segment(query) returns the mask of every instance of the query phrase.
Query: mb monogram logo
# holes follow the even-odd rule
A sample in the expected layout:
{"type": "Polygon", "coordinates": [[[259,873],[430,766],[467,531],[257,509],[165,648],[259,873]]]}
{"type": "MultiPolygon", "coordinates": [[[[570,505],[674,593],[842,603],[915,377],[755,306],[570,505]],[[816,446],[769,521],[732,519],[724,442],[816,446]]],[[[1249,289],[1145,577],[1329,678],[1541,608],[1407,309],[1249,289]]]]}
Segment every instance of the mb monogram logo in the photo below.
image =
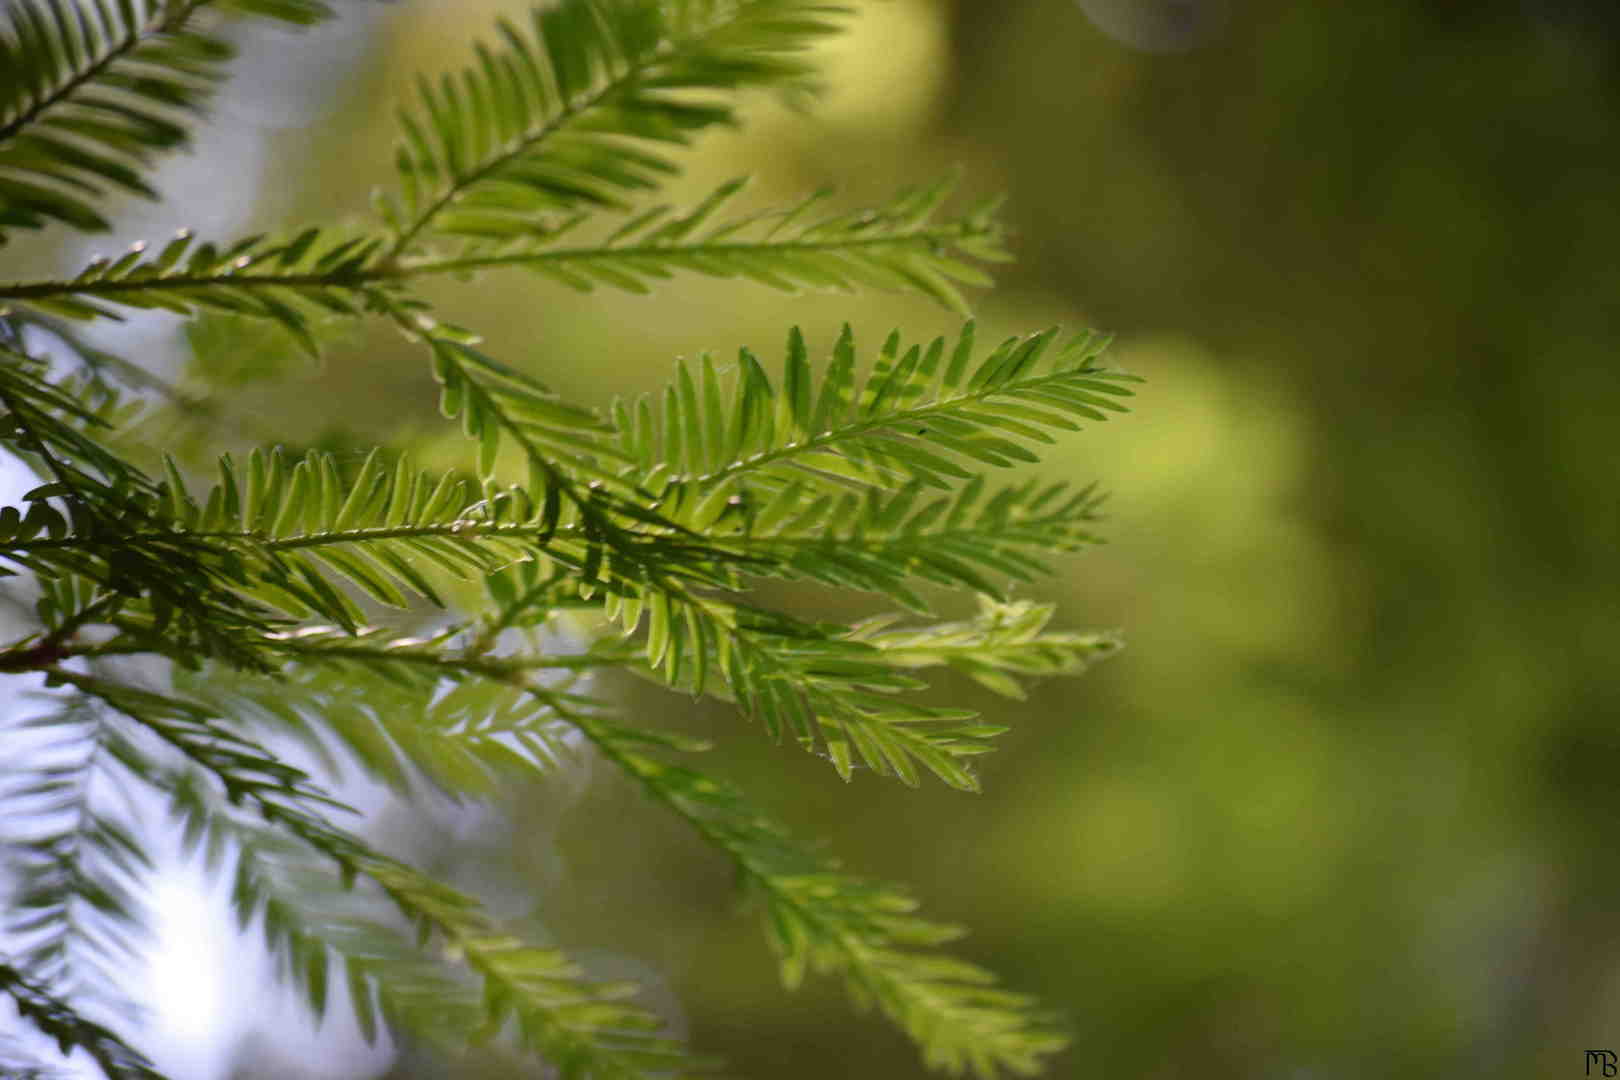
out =
{"type": "Polygon", "coordinates": [[[1620,1057],[1614,1051],[1605,1049],[1585,1051],[1585,1075],[1592,1076],[1615,1077],[1620,1075],[1620,1057]]]}

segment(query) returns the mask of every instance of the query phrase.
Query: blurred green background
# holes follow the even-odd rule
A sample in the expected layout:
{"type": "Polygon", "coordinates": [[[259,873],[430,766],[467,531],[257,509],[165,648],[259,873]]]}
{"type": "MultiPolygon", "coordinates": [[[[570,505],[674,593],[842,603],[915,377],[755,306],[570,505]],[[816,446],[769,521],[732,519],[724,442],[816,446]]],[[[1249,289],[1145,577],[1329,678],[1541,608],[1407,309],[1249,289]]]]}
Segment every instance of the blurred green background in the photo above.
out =
{"type": "MultiPolygon", "coordinates": [[[[731,713],[636,685],[610,686],[636,718],[711,733],[722,743],[706,762],[862,872],[911,882],[934,915],[974,928],[960,950],[1064,1012],[1076,1039],[1050,1075],[1113,1078],[1581,1076],[1584,1049],[1620,1044],[1620,579],[1614,561],[1620,533],[1620,21],[1608,3],[1368,0],[1357,4],[1098,0],[878,0],[826,55],[832,92],[808,118],[758,101],[744,130],[700,141],[678,196],[747,172],[761,206],[831,183],[852,206],[962,163],[967,195],[1005,190],[1019,259],[975,305],[983,327],[999,336],[1059,324],[1113,331],[1116,363],[1147,377],[1132,415],[1063,440],[1042,468],[1110,488],[1108,546],[1070,560],[1040,595],[1061,601],[1063,626],[1122,628],[1129,648],[1079,681],[1048,682],[1012,705],[948,680],[937,691],[1014,725],[976,797],[858,778],[846,787],[818,760],[770,743],[731,713]]],[[[826,981],[783,995],[754,914],[740,904],[721,860],[600,769],[581,793],[534,792],[483,853],[534,897],[534,923],[612,973],[640,975],[698,1044],[754,1078],[922,1077],[909,1046],[826,981]]],[[[573,294],[538,279],[500,275],[433,291],[450,318],[482,330],[496,353],[590,403],[661,385],[675,356],[747,346],[775,358],[795,322],[825,347],[844,319],[871,343],[897,325],[914,338],[955,329],[956,319],[921,302],[874,295],[783,297],[746,285],[678,280],[651,297],[573,294]]],[[[261,224],[359,214],[386,173],[394,100],[413,72],[458,66],[504,2],[397,4],[310,129],[273,133],[261,224]]],[[[237,404],[287,441],[415,441],[457,455],[422,357],[382,329],[286,385],[246,383],[237,404]]],[[[871,610],[865,599],[783,591],[780,602],[843,616],[871,610]]],[[[396,1078],[461,1075],[414,1057],[395,1065],[396,1078]]]]}

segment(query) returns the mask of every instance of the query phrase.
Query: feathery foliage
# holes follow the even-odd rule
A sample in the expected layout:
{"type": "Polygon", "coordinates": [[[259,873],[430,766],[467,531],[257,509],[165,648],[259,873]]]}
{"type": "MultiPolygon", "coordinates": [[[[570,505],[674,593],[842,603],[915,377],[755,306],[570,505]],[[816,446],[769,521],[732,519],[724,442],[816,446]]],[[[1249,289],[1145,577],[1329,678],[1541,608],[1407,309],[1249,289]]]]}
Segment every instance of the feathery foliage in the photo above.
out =
{"type": "Polygon", "coordinates": [[[109,736],[96,709],[79,699],[36,719],[37,730],[49,734],[50,742],[28,753],[16,745],[0,788],[10,874],[4,931],[16,944],[16,964],[41,985],[84,1004],[97,1001],[104,1012],[109,999],[117,1002],[117,974],[108,965],[126,964],[137,955],[144,911],[137,897],[140,881],[151,863],[127,827],[109,809],[96,781],[120,764],[104,745],[109,736]]]}
{"type": "Polygon", "coordinates": [[[593,721],[585,727],[595,746],[641,784],[646,792],[692,824],[706,838],[726,852],[762,902],[768,936],[779,954],[785,985],[795,988],[808,971],[843,974],[854,997],[863,1005],[874,1003],[923,1047],[928,1065],[959,1073],[967,1065],[983,1076],[1004,1068],[1024,1074],[1038,1070],[1040,1057],[1061,1047],[1064,1041],[1028,997],[996,988],[994,976],[981,968],[928,950],[961,936],[961,929],[915,916],[916,902],[904,891],[843,873],[835,862],[813,856],[794,844],[782,828],[761,815],[731,786],[657,759],[645,750],[661,740],[609,723],[593,721]]]}
{"type": "Polygon", "coordinates": [[[410,259],[401,268],[411,274],[520,266],[582,292],[603,286],[645,295],[654,283],[685,272],[726,279],[745,279],[786,293],[808,288],[849,292],[857,285],[922,293],[961,313],[968,309],[955,284],[988,285],[991,279],[964,258],[1004,261],[1003,231],[993,215],[995,202],[987,202],[951,221],[933,221],[933,214],[954,188],[954,177],[947,176],[932,184],[903,193],[884,205],[801,222],[829,192],[821,191],[792,206],[715,222],[721,211],[746,185],[746,177],[730,181],[687,210],[661,204],[629,216],[600,244],[574,245],[563,240],[586,215],[573,215],[537,236],[521,236],[458,257],[410,259]]]}
{"type": "MultiPolygon", "coordinates": [[[[1047,559],[1094,544],[1098,497],[1062,481],[991,482],[985,470],[1029,466],[1059,435],[1123,411],[1131,378],[1102,365],[1103,339],[1046,332],[980,348],[970,321],[955,339],[907,345],[896,331],[866,360],[847,326],[822,365],[796,328],[775,381],[753,352],[677,365],[667,390],[598,412],[571,404],[434,310],[413,288],[422,278],[524,269],[569,288],[644,291],[691,273],[783,290],[881,288],[917,293],[965,313],[960,287],[989,284],[978,264],[1008,257],[992,203],[948,214],[949,176],[869,209],[816,216],[824,192],[785,209],[731,216],[741,180],[684,209],[640,203],[679,170],[679,151],[705,128],[734,122],[738,92],[762,88],[802,99],[815,85],[809,47],[844,24],[846,8],[801,0],[568,0],[538,7],[526,28],[502,21],[466,71],[421,83],[400,117],[396,191],[379,193],[375,223],[204,241],[188,232],[57,279],[0,283],[0,446],[40,477],[18,506],[0,507],[0,574],[36,584],[32,629],[0,647],[0,680],[45,677],[40,713],[11,728],[0,797],[9,902],[0,983],[24,1019],[118,1078],[158,1075],[122,1037],[115,965],[138,947],[150,858],[128,806],[139,789],[167,806],[188,848],[230,880],[238,922],[258,932],[317,1016],[342,992],[368,1039],[386,1027],[451,1048],[494,1039],[576,1078],[654,1078],[709,1074],[715,1063],[682,1047],[625,984],[593,980],[561,950],[520,941],[469,897],[371,845],[348,826],[339,783],[357,771],[404,798],[481,799],[594,754],[611,763],[728,857],[759,902],[790,989],[811,972],[835,973],[915,1040],[930,1067],[985,1076],[1034,1073],[1065,1039],[1036,1003],[938,949],[960,931],[917,917],[909,893],[856,876],[798,846],[731,786],[666,760],[695,743],[619,723],[589,677],[620,670],[733,703],[766,734],[826,758],[847,781],[857,769],[976,791],[972,761],[1003,731],[967,710],[917,701],[924,669],[953,668],[1000,695],[1019,696],[1028,677],[1075,673],[1118,647],[1112,636],[1050,629],[1053,608],[1009,595],[1048,572],[1047,559]],[[377,318],[419,343],[470,451],[465,470],[426,472],[392,447],[349,456],[264,445],[196,477],[172,455],[143,458],[125,440],[154,389],[184,413],[202,407],[128,358],[80,343],[71,327],[144,308],[193,318],[195,340],[245,341],[254,324],[276,328],[317,356],[347,327],[377,318]],[[775,577],[864,592],[899,609],[847,625],[807,621],[762,602],[759,583],[775,577]],[[441,610],[439,628],[416,638],[374,625],[376,611],[415,612],[441,610]],[[977,615],[945,622],[933,611],[942,588],[976,594],[977,615]],[[317,775],[284,759],[295,744],[321,766],[317,775]],[[576,239],[601,217],[601,240],[576,239]]],[[[212,27],[232,12],[309,25],[328,13],[317,0],[18,0],[0,28],[0,228],[107,228],[96,202],[108,187],[149,195],[154,155],[177,145],[232,55],[212,27]]]]}
{"type": "Polygon", "coordinates": [[[110,225],[92,203],[109,187],[151,198],[158,197],[142,173],[155,154],[186,143],[186,115],[202,107],[234,51],[229,43],[206,29],[209,15],[230,12],[268,17],[299,25],[313,24],[331,13],[322,0],[15,0],[7,6],[0,29],[0,245],[5,244],[7,228],[36,229],[53,222],[91,231],[105,231],[110,225]]]}
{"type": "Polygon", "coordinates": [[[655,190],[661,180],[679,171],[667,148],[684,145],[701,129],[734,122],[733,93],[746,88],[808,89],[815,68],[802,54],[807,44],[834,31],[849,9],[808,0],[676,0],[656,5],[624,0],[598,0],[535,9],[529,32],[500,19],[498,47],[476,46],[478,63],[455,76],[419,80],[417,108],[399,111],[403,138],[396,159],[401,191],[377,202],[395,236],[394,253],[408,252],[435,238],[457,242],[465,249],[549,231],[548,215],[584,207],[623,207],[630,193],[655,190]]]}

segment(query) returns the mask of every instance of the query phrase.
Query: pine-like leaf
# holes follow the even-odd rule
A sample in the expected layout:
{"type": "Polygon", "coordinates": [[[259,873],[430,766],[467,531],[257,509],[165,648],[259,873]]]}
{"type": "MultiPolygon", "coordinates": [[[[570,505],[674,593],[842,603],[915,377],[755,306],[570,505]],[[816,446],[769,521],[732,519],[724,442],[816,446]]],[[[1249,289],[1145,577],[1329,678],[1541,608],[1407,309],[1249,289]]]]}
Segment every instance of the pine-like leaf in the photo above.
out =
{"type": "Polygon", "coordinates": [[[1004,261],[1003,232],[989,203],[954,220],[933,221],[935,212],[954,187],[954,177],[948,175],[935,183],[903,194],[883,205],[802,222],[810,207],[828,193],[822,192],[790,208],[715,222],[722,209],[744,186],[744,180],[730,181],[694,207],[678,214],[666,205],[637,213],[600,244],[560,244],[567,229],[516,238],[480,253],[456,257],[428,257],[401,261],[400,273],[414,275],[519,266],[583,292],[602,286],[643,294],[678,273],[746,280],[788,293],[809,289],[851,292],[858,286],[924,294],[953,310],[967,314],[958,284],[989,286],[991,278],[965,259],[1004,261]]]}
{"type": "Polygon", "coordinates": [[[212,9],[265,16],[297,24],[311,24],[330,13],[322,0],[11,0],[0,23],[0,245],[5,244],[7,228],[39,228],[53,221],[94,232],[109,228],[93,202],[109,187],[155,198],[142,173],[153,154],[185,143],[185,115],[201,108],[234,51],[228,42],[199,28],[199,20],[212,9]]]}
{"type": "MultiPolygon", "coordinates": [[[[850,779],[857,764],[915,787],[924,771],[961,790],[979,789],[968,759],[991,749],[989,739],[1003,730],[973,723],[977,714],[967,709],[926,705],[902,696],[926,685],[886,659],[880,649],[835,627],[806,624],[773,612],[702,596],[650,590],[631,601],[607,603],[608,612],[629,632],[646,623],[641,652],[645,669],[672,687],[695,694],[710,693],[734,701],[774,739],[790,735],[801,747],[828,759],[844,779],[850,779]]],[[[599,655],[623,659],[611,645],[599,655]]]]}
{"type": "Polygon", "coordinates": [[[886,204],[801,224],[800,219],[821,194],[788,209],[712,224],[713,217],[744,185],[730,182],[694,208],[671,218],[668,206],[637,214],[600,244],[565,246],[555,243],[567,230],[523,237],[471,255],[386,258],[384,236],[312,227],[290,237],[251,236],[230,245],[200,244],[185,229],[155,253],[142,242],[116,260],[98,258],[72,279],[0,284],[0,299],[66,318],[119,318],[119,308],[160,308],[187,314],[207,312],[269,320],[283,326],[307,353],[318,353],[319,318],[350,316],[405,303],[403,288],[410,279],[519,265],[575,288],[589,290],[599,284],[640,293],[679,272],[744,279],[794,293],[804,288],[850,291],[862,286],[923,293],[955,311],[967,312],[957,284],[989,285],[990,277],[963,259],[1003,260],[1002,230],[989,203],[955,220],[935,221],[933,215],[955,184],[951,176],[902,195],[886,204]]]}
{"type": "MultiPolygon", "coordinates": [[[[21,518],[7,534],[7,519],[0,515],[0,556],[52,573],[64,568],[100,572],[99,562],[80,565],[92,553],[126,563],[139,558],[144,584],[148,562],[180,556],[164,573],[190,572],[204,599],[226,597],[262,610],[277,609],[298,618],[316,616],[352,629],[364,619],[355,601],[341,586],[345,582],[386,606],[405,607],[412,593],[442,604],[432,579],[446,575],[469,579],[525,557],[547,528],[531,509],[515,522],[506,515],[507,497],[474,501],[469,483],[454,474],[431,475],[417,471],[405,457],[390,465],[375,451],[355,477],[342,477],[332,456],[313,452],[294,465],[278,449],[266,454],[255,449],[241,468],[227,456],[220,460],[219,481],[202,501],[192,499],[172,462],[155,504],[143,507],[143,513],[70,535],[65,524],[42,537],[30,518],[21,518]]],[[[125,609],[122,624],[128,632],[160,637],[166,627],[165,594],[145,596],[146,603],[125,609]]],[[[260,621],[261,632],[276,628],[273,621],[260,621]]]]}
{"type": "Polygon", "coordinates": [[[34,982],[24,972],[9,964],[0,963],[0,992],[10,998],[21,1018],[55,1041],[62,1053],[67,1054],[76,1048],[83,1049],[109,1080],[165,1080],[148,1059],[109,1028],[82,1015],[67,1002],[34,982]]]}
{"type": "MultiPolygon", "coordinates": [[[[243,927],[257,920],[283,971],[319,1015],[340,970],[361,1029],[374,1036],[379,1020],[456,1045],[491,1036],[514,1020],[518,1041],[567,1076],[585,1080],[672,1080],[708,1072],[711,1065],[662,1033],[659,1017],[627,1000],[634,987],[591,980],[558,949],[529,945],[501,933],[473,899],[369,848],[313,814],[290,811],[256,787],[246,791],[225,778],[224,791],[231,802],[256,802],[264,826],[238,820],[199,779],[195,767],[218,780],[228,776],[188,751],[193,768],[175,769],[144,760],[141,771],[149,781],[161,783],[183,828],[186,844],[219,868],[226,854],[236,854],[232,904],[243,927]],[[309,859],[311,852],[334,861],[344,877],[364,878],[425,937],[415,950],[380,922],[377,913],[309,859]],[[421,947],[434,935],[482,986],[482,995],[427,958],[421,947]]],[[[147,723],[170,724],[181,699],[142,694],[101,683],[77,684],[147,723]]],[[[127,742],[121,751],[135,759],[141,751],[127,742]]]]}
{"type": "MultiPolygon", "coordinates": [[[[284,761],[262,745],[220,722],[221,718],[204,703],[102,677],[57,668],[51,672],[51,683],[68,685],[124,717],[173,756],[212,779],[230,803],[248,805],[268,824],[281,827],[341,865],[355,861],[353,841],[328,825],[322,815],[328,808],[347,809],[344,804],[328,795],[306,772],[284,761]]],[[[148,772],[143,763],[131,770],[143,776],[148,772]]]]}
{"type": "Polygon", "coordinates": [[[48,992],[112,1013],[132,1013],[134,1007],[122,996],[119,968],[137,957],[147,914],[139,896],[151,860],[126,823],[109,807],[100,783],[110,779],[125,787],[131,779],[103,749],[108,721],[89,701],[77,700],[12,726],[5,739],[9,751],[0,779],[0,832],[7,883],[4,928],[12,963],[48,992]]]}
{"type": "Polygon", "coordinates": [[[468,657],[458,667],[442,663],[453,632],[429,638],[405,638],[370,629],[353,636],[333,628],[312,627],[274,637],[269,646],[292,662],[273,677],[241,677],[220,669],[177,675],[177,684],[190,696],[245,725],[295,737],[325,761],[336,775],[347,763],[408,796],[423,777],[452,799],[488,795],[502,777],[531,775],[576,757],[568,738],[571,718],[602,709],[602,703],[574,691],[579,657],[532,658],[468,657]],[[533,680],[549,670],[553,678],[543,686],[533,680]]]}
{"type": "Polygon", "coordinates": [[[729,785],[654,757],[650,750],[671,748],[664,738],[594,720],[585,727],[594,744],[657,799],[693,825],[708,840],[729,855],[763,904],[766,929],[781,959],[783,982],[795,988],[808,971],[842,974],[859,1005],[875,1004],[918,1044],[928,1065],[957,1074],[968,1068],[981,1077],[995,1077],[1005,1070],[1028,1076],[1039,1071],[1045,1057],[1063,1048],[1067,1041],[1036,1008],[1031,998],[999,988],[990,972],[932,949],[961,935],[961,929],[917,917],[915,901],[902,890],[847,874],[831,861],[808,854],[729,785]]]}
{"type": "Polygon", "coordinates": [[[418,82],[418,106],[399,114],[404,137],[397,151],[400,195],[382,200],[383,214],[398,235],[394,251],[406,254],[431,233],[473,244],[545,234],[557,226],[551,216],[584,207],[622,207],[624,194],[651,189],[676,169],[665,147],[684,144],[700,129],[733,121],[733,92],[752,87],[803,89],[814,68],[801,54],[810,42],[833,31],[846,8],[809,0],[673,0],[658,5],[621,0],[564,0],[552,7],[535,7],[528,33],[502,19],[499,47],[477,46],[478,63],[453,77],[418,82]]]}
{"type": "Polygon", "coordinates": [[[97,257],[77,275],[65,280],[0,284],[0,302],[11,301],[44,313],[71,319],[120,318],[119,308],[167,310],[186,315],[214,313],[268,320],[282,327],[307,355],[319,355],[323,321],[383,310],[390,304],[410,306],[403,298],[383,296],[397,288],[395,275],[377,269],[385,237],[360,231],[310,228],[289,236],[254,235],[226,245],[198,241],[190,230],[182,230],[160,248],[138,243],[116,259],[97,257]]]}
{"type": "MultiPolygon", "coordinates": [[[[216,656],[252,668],[259,660],[242,646],[242,633],[257,637],[276,627],[271,612],[232,590],[236,568],[212,557],[208,542],[166,530],[160,506],[161,486],[100,442],[96,435],[129,419],[130,412],[105,383],[68,380],[56,385],[44,380],[45,363],[0,341],[0,439],[36,468],[45,482],[23,495],[27,510],[0,506],[0,559],[36,573],[46,589],[42,605],[53,596],[54,583],[71,578],[100,587],[96,621],[107,621],[138,598],[147,611],[153,632],[164,635],[175,656],[216,656]]],[[[84,618],[63,625],[44,605],[38,610],[59,637],[66,637],[84,618]]]]}
{"type": "Polygon", "coordinates": [[[805,512],[806,500],[845,491],[898,490],[913,483],[943,490],[972,477],[968,464],[1005,467],[1039,460],[1029,444],[1053,443],[1052,429],[1077,430],[1081,420],[1099,421],[1126,408],[1120,401],[1133,377],[1099,367],[1094,361],[1107,342],[1090,335],[1054,348],[1055,331],[1008,340],[985,357],[975,358],[973,322],[948,352],[944,338],[902,351],[898,333],[890,335],[866,381],[857,385],[855,341],[847,326],[835,347],[831,363],[814,394],[807,346],[797,328],[791,333],[781,386],[775,389],[757,359],[744,349],[728,381],[706,355],[695,370],[682,363],[675,385],[665,391],[661,417],[648,400],[614,409],[622,446],[643,486],[660,494],[664,514],[679,524],[706,529],[728,514],[734,531],[772,531],[782,520],[805,512]]]}
{"type": "Polygon", "coordinates": [[[412,592],[443,604],[430,579],[441,574],[467,579],[526,556],[527,545],[540,529],[527,523],[510,526],[483,522],[468,515],[474,504],[470,483],[453,473],[434,475],[418,471],[406,456],[391,464],[375,449],[355,476],[342,476],[332,455],[312,452],[293,464],[276,448],[267,454],[255,449],[240,468],[227,455],[219,463],[220,480],[200,503],[187,494],[178,472],[172,469],[166,490],[172,527],[179,536],[193,533],[228,547],[242,568],[243,592],[300,618],[320,617],[353,629],[364,619],[353,599],[335,584],[345,581],[383,605],[405,607],[412,592]]]}
{"type": "Polygon", "coordinates": [[[635,989],[630,983],[593,981],[559,949],[530,945],[500,932],[470,899],[396,862],[372,865],[367,871],[402,912],[411,913],[441,935],[483,986],[483,1025],[474,1038],[488,1038],[510,1026],[520,1048],[540,1055],[564,1080],[683,1080],[713,1073],[715,1062],[690,1054],[683,1045],[661,1032],[664,1023],[654,1014],[629,1000],[635,989]]]}
{"type": "Polygon", "coordinates": [[[488,479],[494,472],[503,446],[513,445],[522,452],[528,471],[528,487],[511,490],[510,508],[525,516],[538,512],[539,533],[546,538],[543,566],[560,565],[577,574],[582,597],[601,587],[624,593],[650,581],[681,580],[717,587],[733,585],[736,567],[751,560],[746,554],[708,543],[705,537],[663,515],[657,500],[628,469],[612,427],[591,412],[559,402],[543,384],[479,351],[464,331],[395,310],[394,316],[408,332],[425,339],[433,353],[435,375],[441,386],[441,412],[462,422],[463,431],[478,443],[478,472],[488,479]]]}
{"type": "MultiPolygon", "coordinates": [[[[32,832],[8,836],[20,954],[0,965],[0,990],[66,1050],[83,1046],[109,1075],[153,1080],[145,1060],[56,994],[133,931],[140,846],[90,795],[102,772],[167,792],[189,842],[232,875],[238,918],[257,926],[317,1016],[341,981],[368,1036],[383,1022],[463,1042],[508,1032],[566,1077],[653,1080],[705,1071],[621,985],[591,981],[559,951],[510,939],[470,898],[377,851],[329,819],[343,804],[271,748],[282,737],[414,796],[423,782],[455,798],[476,798],[577,750],[581,734],[730,855],[761,896],[790,985],[811,969],[839,971],[919,1043],[930,1066],[1027,1073],[1061,1044],[1024,998],[994,988],[987,972],[927,951],[956,932],[913,916],[911,898],[806,855],[731,790],[647,753],[686,744],[612,725],[578,683],[592,669],[623,666],[678,690],[730,699],[774,737],[790,735],[848,779],[855,769],[975,789],[971,762],[1002,730],[965,709],[919,702],[920,669],[948,667],[1014,697],[1029,677],[1076,672],[1117,646],[1110,636],[1050,630],[1051,607],[1007,600],[1005,586],[1045,573],[1044,557],[1089,543],[1096,499],[1059,483],[987,488],[978,467],[1032,462],[1057,433],[1120,410],[1130,377],[1100,368],[1093,337],[1059,348],[1050,331],[978,355],[969,323],[958,341],[907,347],[893,334],[867,369],[847,328],[819,375],[797,330],[778,387],[746,349],[729,371],[707,356],[680,366],[663,399],[618,403],[608,418],[568,405],[412,294],[415,278],[518,264],[572,286],[640,290],[681,273],[748,280],[777,289],[880,287],[918,292],[961,311],[959,285],[988,283],[970,261],[1005,257],[991,207],[940,218],[947,180],[870,209],[811,220],[814,198],[788,210],[722,220],[737,182],[684,211],[629,209],[677,168],[673,148],[733,116],[740,89],[807,90],[807,47],[841,22],[845,9],[811,0],[564,0],[536,8],[527,32],[507,24],[470,71],[421,86],[397,158],[400,192],[378,198],[383,227],[138,246],[65,280],[0,284],[0,372],[0,444],[35,471],[40,482],[0,514],[0,561],[35,576],[37,627],[0,647],[0,676],[34,671],[76,696],[48,724],[65,740],[0,791],[32,832]],[[175,461],[143,471],[133,404],[112,382],[195,404],[129,360],[83,346],[67,323],[153,308],[282,330],[315,355],[335,325],[379,313],[429,350],[443,408],[478,448],[471,474],[428,475],[380,450],[351,472],[327,455],[254,450],[195,498],[175,461]],[[868,590],[925,613],[924,585],[972,588],[982,599],[977,618],[915,626],[886,615],[849,626],[803,621],[752,603],[747,590],[762,575],[868,590]],[[366,627],[363,607],[467,600],[480,581],[494,606],[421,640],[366,627]],[[508,644],[562,610],[587,611],[603,637],[575,656],[508,644]],[[172,688],[160,691],[110,676],[99,658],[144,652],[174,661],[172,688]],[[573,227],[603,208],[628,214],[602,242],[575,243],[573,227]],[[67,379],[31,351],[43,340],[77,354],[67,379]],[[372,908],[384,901],[421,936],[415,947],[372,908]],[[499,487],[515,464],[527,483],[499,487]]],[[[144,170],[156,152],[178,144],[231,53],[206,20],[228,10],[304,23],[326,14],[322,0],[13,0],[0,15],[0,228],[106,227],[96,204],[109,187],[150,195],[144,170]]]]}
{"type": "Polygon", "coordinates": [[[911,585],[912,577],[946,587],[968,587],[990,597],[1005,599],[1002,578],[1026,584],[1052,572],[1042,556],[1073,551],[1101,541],[1091,530],[1100,500],[1090,488],[1075,490],[1064,483],[1043,484],[1033,481],[1001,490],[985,500],[983,483],[971,482],[955,493],[940,495],[915,482],[893,494],[872,490],[805,498],[798,510],[755,529],[745,513],[733,514],[746,531],[745,550],[762,555],[763,573],[814,579],[827,585],[878,592],[915,611],[927,612],[928,606],[911,585]]]}
{"type": "Polygon", "coordinates": [[[346,995],[363,1036],[374,1042],[384,1024],[447,1046],[462,1044],[479,1028],[480,1012],[476,989],[439,963],[389,923],[387,907],[378,898],[347,887],[303,845],[220,804],[193,772],[158,773],[187,854],[202,854],[204,865],[213,873],[231,872],[231,904],[240,930],[257,926],[284,982],[296,988],[317,1019],[321,1019],[332,996],[346,995]]]}
{"type": "Polygon", "coordinates": [[[100,438],[131,422],[140,409],[139,403],[125,400],[106,381],[74,375],[53,383],[49,378],[49,361],[32,353],[8,320],[0,319],[0,424],[0,442],[13,452],[46,466],[45,457],[55,455],[55,467],[72,473],[66,481],[45,467],[45,477],[69,483],[81,493],[112,504],[154,494],[155,488],[134,465],[102,444],[100,438]]]}
{"type": "Polygon", "coordinates": [[[887,616],[866,620],[852,628],[847,637],[877,646],[887,664],[907,669],[940,666],[956,668],[999,695],[1022,700],[1026,693],[1018,678],[1078,674],[1091,664],[1112,654],[1122,646],[1117,636],[1109,633],[1053,631],[1047,629],[1056,607],[1024,601],[1005,603],[981,594],[979,611],[973,619],[918,628],[897,628],[895,617],[887,616]]]}

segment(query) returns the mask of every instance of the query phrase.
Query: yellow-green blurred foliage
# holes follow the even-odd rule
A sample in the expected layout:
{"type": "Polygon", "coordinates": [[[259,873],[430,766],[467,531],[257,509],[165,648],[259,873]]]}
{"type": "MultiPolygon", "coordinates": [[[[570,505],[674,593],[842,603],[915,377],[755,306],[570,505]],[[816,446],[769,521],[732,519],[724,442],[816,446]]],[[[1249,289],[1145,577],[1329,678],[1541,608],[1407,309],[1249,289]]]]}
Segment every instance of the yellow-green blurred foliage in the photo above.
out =
{"type": "MultiPolygon", "coordinates": [[[[985,329],[1001,335],[1057,323],[1115,331],[1119,363],[1148,378],[1133,415],[1063,440],[1042,468],[1110,488],[1108,546],[1067,562],[1047,588],[1068,625],[1121,627],[1129,649],[1082,680],[1041,685],[1026,703],[1004,704],[962,682],[938,689],[1017,728],[985,768],[985,796],[909,790],[864,776],[846,788],[819,761],[769,743],[734,715],[635,685],[621,688],[627,709],[711,733],[722,742],[709,763],[865,872],[911,880],[936,914],[976,928],[964,949],[1071,1016],[1077,1041],[1053,1074],[1105,1078],[1574,1076],[1585,1048],[1620,1043],[1620,877],[1609,868],[1620,833],[1620,660],[1616,422],[1620,420],[1620,36],[1606,5],[1379,0],[1353,4],[1234,1],[1192,49],[1148,53],[1108,36],[1074,0],[888,0],[866,4],[857,33],[827,52],[830,96],[808,116],[758,101],[744,130],[700,142],[673,201],[747,172],[759,206],[835,183],[844,202],[874,201],[960,161],[968,194],[1005,189],[1021,262],[976,303],[985,329]]],[[[719,860],[612,779],[598,777],[559,835],[561,858],[527,851],[541,924],[574,947],[608,951],[668,981],[694,1039],[755,1078],[921,1076],[906,1045],[823,983],[784,997],[751,913],[740,909],[719,860]]],[[[674,356],[749,347],[775,357],[794,322],[825,346],[845,319],[870,341],[897,325],[918,338],[956,325],[926,303],[872,295],[783,297],[750,286],[681,279],[648,298],[578,294],[510,274],[436,288],[445,311],[568,395],[595,403],[662,384],[674,356]]],[[[415,70],[454,66],[504,3],[404,4],[314,133],[283,138],[265,211],[302,218],[360,212],[388,162],[392,100],[415,70]]],[[[453,445],[420,354],[381,331],[280,392],[254,399],[263,424],[302,439],[344,431],[453,445]]],[[[804,594],[793,602],[851,615],[861,602],[804,594]]]]}

